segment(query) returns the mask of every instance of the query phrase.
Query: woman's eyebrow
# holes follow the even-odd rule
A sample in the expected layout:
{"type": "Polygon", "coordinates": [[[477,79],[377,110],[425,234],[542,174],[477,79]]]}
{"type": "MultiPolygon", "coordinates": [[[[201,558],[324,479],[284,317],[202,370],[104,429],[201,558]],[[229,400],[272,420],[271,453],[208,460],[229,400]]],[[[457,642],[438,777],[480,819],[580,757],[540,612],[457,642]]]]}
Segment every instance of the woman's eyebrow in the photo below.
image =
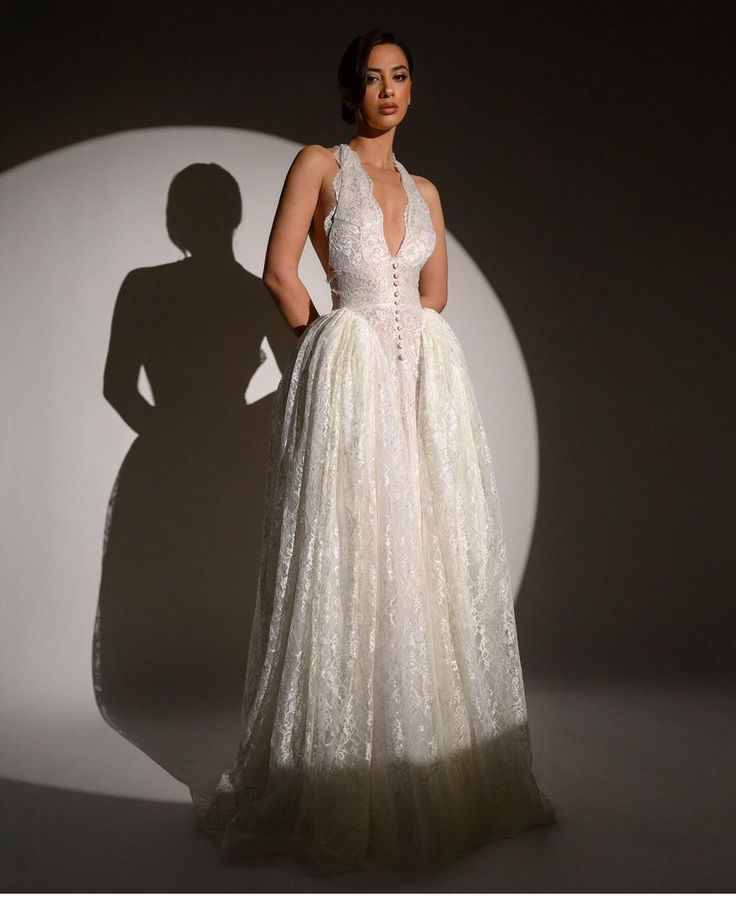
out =
{"type": "MultiPolygon", "coordinates": [[[[400,64],[390,67],[394,70],[402,68],[406,69],[408,67],[404,64],[400,64]]],[[[380,67],[367,67],[366,71],[374,71],[379,72],[381,71],[380,67]]]]}

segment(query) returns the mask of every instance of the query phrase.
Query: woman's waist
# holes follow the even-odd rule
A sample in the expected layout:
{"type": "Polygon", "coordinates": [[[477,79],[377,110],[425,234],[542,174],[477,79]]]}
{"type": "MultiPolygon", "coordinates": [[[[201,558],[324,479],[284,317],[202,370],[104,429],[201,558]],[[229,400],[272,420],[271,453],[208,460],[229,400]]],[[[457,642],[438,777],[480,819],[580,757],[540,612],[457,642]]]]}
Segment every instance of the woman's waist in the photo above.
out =
{"type": "Polygon", "coordinates": [[[420,307],[420,297],[418,289],[408,289],[398,290],[390,289],[362,288],[358,289],[354,288],[346,289],[333,288],[332,294],[333,298],[333,307],[345,307],[356,308],[385,306],[403,309],[420,307]]]}

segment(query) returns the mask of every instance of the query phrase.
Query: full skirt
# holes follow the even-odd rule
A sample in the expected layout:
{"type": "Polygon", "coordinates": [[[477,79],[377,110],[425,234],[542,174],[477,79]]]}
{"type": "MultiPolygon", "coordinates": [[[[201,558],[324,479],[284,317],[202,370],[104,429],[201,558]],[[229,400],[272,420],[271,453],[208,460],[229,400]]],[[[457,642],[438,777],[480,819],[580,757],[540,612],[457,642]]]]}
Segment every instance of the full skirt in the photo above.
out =
{"type": "Polygon", "coordinates": [[[273,408],[260,571],[243,698],[240,746],[210,796],[192,794],[196,825],[220,844],[222,861],[297,860],[326,867],[418,868],[435,864],[483,844],[554,820],[554,808],[535,781],[502,517],[490,450],[462,349],[451,327],[437,311],[423,308],[415,365],[391,362],[371,323],[345,306],[316,319],[305,332],[279,384],[273,408]]]}

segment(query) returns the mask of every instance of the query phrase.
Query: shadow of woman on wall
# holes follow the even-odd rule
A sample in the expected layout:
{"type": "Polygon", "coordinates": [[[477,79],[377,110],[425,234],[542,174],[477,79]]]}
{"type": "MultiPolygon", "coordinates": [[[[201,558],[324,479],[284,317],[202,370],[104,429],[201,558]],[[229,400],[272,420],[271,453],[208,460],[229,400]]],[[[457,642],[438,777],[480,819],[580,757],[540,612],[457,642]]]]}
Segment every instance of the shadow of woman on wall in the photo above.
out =
{"type": "Polygon", "coordinates": [[[92,662],[95,699],[105,720],[177,778],[190,785],[228,761],[237,744],[237,724],[257,585],[270,421],[274,393],[247,405],[244,395],[253,374],[263,360],[262,339],[266,334],[281,372],[296,349],[296,340],[261,281],[243,268],[233,255],[233,234],[242,217],[242,201],[237,181],[219,165],[194,163],[177,174],[170,185],[166,213],[168,234],[186,257],[178,262],[133,270],[125,277],[116,301],[104,377],[104,396],[136,434],[111,491],[105,526],[100,587],[93,642],[92,662]],[[151,405],[137,389],[141,366],[145,368],[155,405],[151,405]],[[213,712],[212,729],[202,734],[201,710],[213,712]]]}

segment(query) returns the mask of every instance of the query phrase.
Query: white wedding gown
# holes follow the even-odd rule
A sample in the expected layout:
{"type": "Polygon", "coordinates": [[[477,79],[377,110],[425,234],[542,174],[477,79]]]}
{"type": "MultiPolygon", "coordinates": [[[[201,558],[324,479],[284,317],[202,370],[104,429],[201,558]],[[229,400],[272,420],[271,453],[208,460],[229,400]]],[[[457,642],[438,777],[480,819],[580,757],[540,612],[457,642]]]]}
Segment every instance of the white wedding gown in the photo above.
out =
{"type": "Polygon", "coordinates": [[[512,594],[492,459],[461,345],[441,314],[420,305],[417,279],[436,242],[428,207],[408,171],[393,157],[407,195],[404,239],[396,255],[390,254],[371,180],[353,149],[344,143],[334,150],[339,166],[334,182],[337,204],[325,220],[334,308],[305,329],[279,384],[274,406],[260,574],[244,691],[240,748],[211,796],[192,795],[197,826],[220,843],[222,861],[274,858],[298,859],[324,866],[411,868],[432,865],[488,841],[553,821],[556,813],[534,778],[512,594]]]}

